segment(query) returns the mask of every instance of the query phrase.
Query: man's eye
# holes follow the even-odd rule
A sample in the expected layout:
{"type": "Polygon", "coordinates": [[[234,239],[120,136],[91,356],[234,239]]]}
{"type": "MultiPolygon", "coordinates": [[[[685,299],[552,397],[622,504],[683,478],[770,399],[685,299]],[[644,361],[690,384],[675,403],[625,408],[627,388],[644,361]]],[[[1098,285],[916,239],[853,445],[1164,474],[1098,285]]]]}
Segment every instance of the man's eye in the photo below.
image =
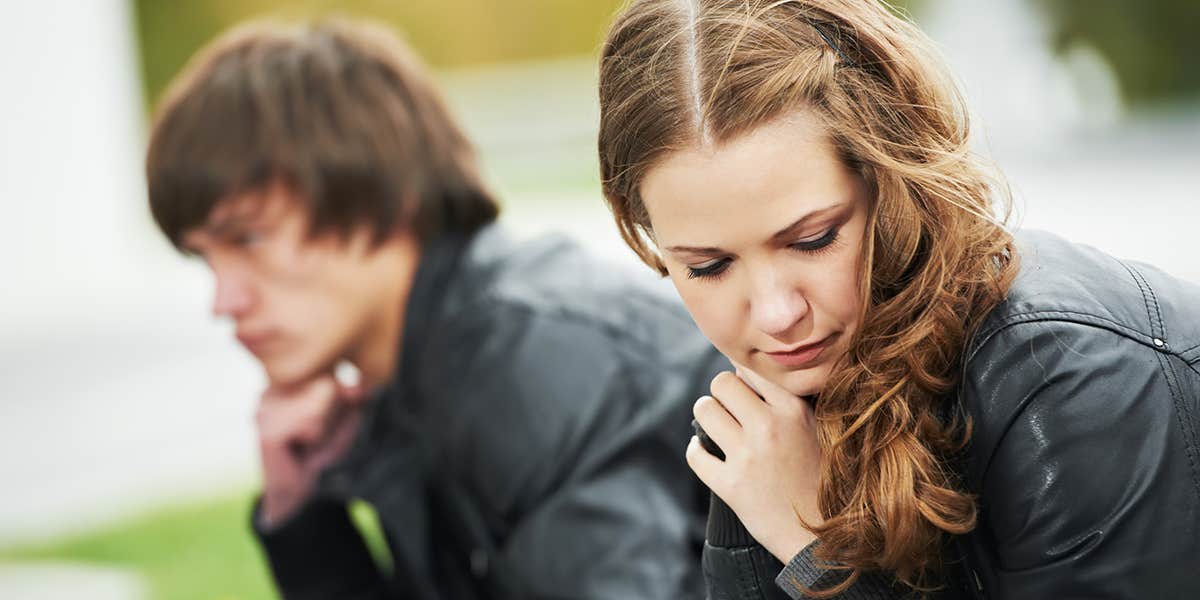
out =
{"type": "Polygon", "coordinates": [[[727,268],[730,262],[730,258],[723,258],[702,266],[696,267],[687,266],[688,276],[689,279],[717,279],[727,268]]]}
{"type": "Polygon", "coordinates": [[[248,247],[261,241],[262,237],[258,232],[242,232],[233,236],[231,241],[236,245],[240,247],[248,247]]]}

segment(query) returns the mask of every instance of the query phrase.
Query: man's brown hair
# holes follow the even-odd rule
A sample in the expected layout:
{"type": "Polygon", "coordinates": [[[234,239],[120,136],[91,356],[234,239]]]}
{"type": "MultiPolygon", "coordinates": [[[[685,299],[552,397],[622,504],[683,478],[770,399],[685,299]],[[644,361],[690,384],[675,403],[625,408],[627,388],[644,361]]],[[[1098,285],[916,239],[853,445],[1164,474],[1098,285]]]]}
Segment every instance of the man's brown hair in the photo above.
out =
{"type": "Polygon", "coordinates": [[[450,114],[437,89],[417,57],[395,35],[378,25],[335,19],[302,25],[260,21],[237,27],[201,49],[170,86],[156,114],[145,161],[151,211],[159,227],[178,248],[185,232],[205,223],[214,207],[224,199],[281,181],[291,186],[310,211],[313,234],[331,231],[345,235],[358,226],[369,226],[378,241],[405,226],[423,241],[447,231],[471,232],[497,218],[498,206],[479,176],[473,148],[450,114]]]}

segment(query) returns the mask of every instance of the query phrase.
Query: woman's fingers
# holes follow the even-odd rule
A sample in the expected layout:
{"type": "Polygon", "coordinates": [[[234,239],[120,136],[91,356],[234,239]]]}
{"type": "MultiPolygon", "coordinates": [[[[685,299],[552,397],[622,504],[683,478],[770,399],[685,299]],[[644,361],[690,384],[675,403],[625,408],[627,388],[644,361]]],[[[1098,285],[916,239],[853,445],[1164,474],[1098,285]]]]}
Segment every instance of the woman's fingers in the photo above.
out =
{"type": "Polygon", "coordinates": [[[693,415],[704,431],[728,457],[730,449],[735,448],[740,442],[741,426],[720,402],[711,396],[704,396],[697,400],[693,407],[693,415]]]}
{"type": "Polygon", "coordinates": [[[724,463],[702,447],[698,437],[692,436],[687,447],[685,455],[689,466],[701,481],[711,490],[716,492],[719,479],[718,475],[724,463]]]}
{"type": "Polygon", "coordinates": [[[785,389],[750,370],[735,363],[736,376],[770,405],[781,408],[791,408],[804,401],[785,389]]]}
{"type": "Polygon", "coordinates": [[[746,428],[766,417],[767,407],[761,398],[734,373],[726,371],[718,374],[713,380],[710,387],[712,394],[729,413],[741,424],[742,428],[746,428]]]}

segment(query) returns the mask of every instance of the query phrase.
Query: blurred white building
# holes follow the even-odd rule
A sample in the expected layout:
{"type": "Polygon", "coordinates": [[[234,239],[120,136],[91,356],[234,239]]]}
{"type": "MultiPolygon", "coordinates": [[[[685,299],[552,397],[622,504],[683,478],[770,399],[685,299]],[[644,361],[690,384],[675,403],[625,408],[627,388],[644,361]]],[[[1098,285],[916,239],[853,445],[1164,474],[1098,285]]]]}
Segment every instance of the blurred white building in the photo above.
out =
{"type": "Polygon", "coordinates": [[[1200,281],[1200,263],[1182,250],[1194,236],[1193,225],[1200,222],[1200,194],[1191,174],[1200,162],[1200,105],[1190,113],[1130,113],[1121,104],[1116,76],[1096,51],[1082,44],[1071,48],[1061,60],[1049,51],[1049,28],[1029,0],[938,0],[919,22],[938,43],[961,82],[974,112],[978,146],[1010,177],[1016,201],[1016,225],[1050,230],[1121,257],[1151,262],[1178,276],[1200,281]]]}
{"type": "Polygon", "coordinates": [[[4,217],[0,222],[0,471],[6,489],[0,496],[0,545],[87,525],[120,515],[161,497],[200,491],[218,481],[251,477],[253,444],[246,404],[258,376],[220,329],[205,319],[208,284],[199,265],[186,265],[155,232],[145,206],[141,169],[145,124],[129,3],[123,0],[50,0],[7,4],[0,42],[0,200],[4,217]]]}

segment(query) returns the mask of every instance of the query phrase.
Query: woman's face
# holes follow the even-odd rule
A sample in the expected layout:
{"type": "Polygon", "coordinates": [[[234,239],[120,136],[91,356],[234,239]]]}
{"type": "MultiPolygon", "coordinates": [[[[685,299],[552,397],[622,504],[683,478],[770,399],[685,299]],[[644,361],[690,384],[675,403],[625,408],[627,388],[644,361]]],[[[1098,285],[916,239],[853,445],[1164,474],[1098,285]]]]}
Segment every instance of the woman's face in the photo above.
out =
{"type": "Polygon", "coordinates": [[[820,392],[835,361],[845,353],[858,324],[860,268],[868,211],[868,188],[861,178],[843,164],[818,119],[799,111],[717,147],[695,147],[671,153],[648,172],[640,188],[655,238],[671,278],[697,325],[719,350],[737,364],[759,374],[799,396],[820,392]]]}

